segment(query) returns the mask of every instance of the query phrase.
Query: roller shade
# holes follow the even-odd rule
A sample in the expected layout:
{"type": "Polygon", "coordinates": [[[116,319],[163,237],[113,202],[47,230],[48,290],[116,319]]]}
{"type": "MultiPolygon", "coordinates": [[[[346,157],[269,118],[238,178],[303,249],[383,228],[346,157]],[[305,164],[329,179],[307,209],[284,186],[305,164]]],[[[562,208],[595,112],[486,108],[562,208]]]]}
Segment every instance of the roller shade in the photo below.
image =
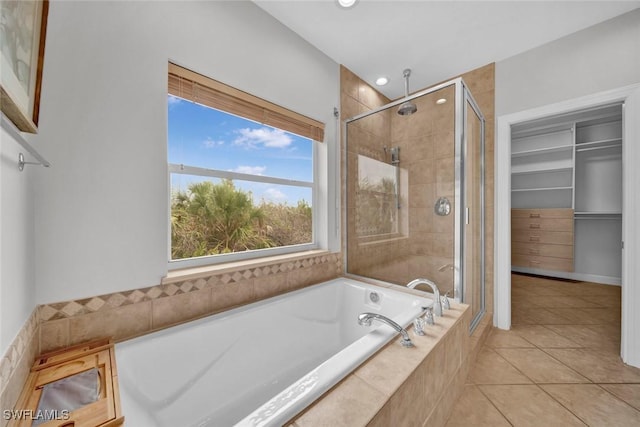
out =
{"type": "Polygon", "coordinates": [[[324,140],[324,124],[305,116],[207,77],[169,62],[168,89],[169,94],[271,126],[321,142],[324,140]]]}

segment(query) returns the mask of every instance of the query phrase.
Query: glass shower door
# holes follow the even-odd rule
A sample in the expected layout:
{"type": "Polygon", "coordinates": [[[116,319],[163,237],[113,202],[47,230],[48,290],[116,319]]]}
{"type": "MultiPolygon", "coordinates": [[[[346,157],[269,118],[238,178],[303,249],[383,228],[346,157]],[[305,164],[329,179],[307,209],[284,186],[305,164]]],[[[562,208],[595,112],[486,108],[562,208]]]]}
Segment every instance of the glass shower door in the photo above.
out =
{"type": "Polygon", "coordinates": [[[463,235],[464,240],[463,275],[463,301],[471,306],[472,312],[472,329],[476,326],[485,310],[484,289],[484,202],[484,137],[484,122],[475,103],[465,88],[465,128],[464,151],[464,196],[463,235]]]}

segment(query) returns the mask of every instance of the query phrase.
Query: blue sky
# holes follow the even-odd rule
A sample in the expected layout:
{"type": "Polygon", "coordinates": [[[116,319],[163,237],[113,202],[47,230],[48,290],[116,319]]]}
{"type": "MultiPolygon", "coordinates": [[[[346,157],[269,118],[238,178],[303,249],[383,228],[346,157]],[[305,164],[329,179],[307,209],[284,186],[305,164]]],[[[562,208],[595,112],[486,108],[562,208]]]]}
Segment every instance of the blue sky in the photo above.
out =
{"type": "MultiPolygon", "coordinates": [[[[312,141],[308,139],[169,95],[168,100],[168,163],[182,164],[199,167],[305,181],[312,181],[312,141]]],[[[276,202],[285,202],[291,205],[297,204],[298,200],[304,199],[311,205],[311,189],[242,181],[234,181],[235,186],[251,192],[256,203],[263,199],[276,202]]],[[[186,190],[190,183],[206,179],[219,180],[176,174],[171,177],[172,189],[186,190]]]]}

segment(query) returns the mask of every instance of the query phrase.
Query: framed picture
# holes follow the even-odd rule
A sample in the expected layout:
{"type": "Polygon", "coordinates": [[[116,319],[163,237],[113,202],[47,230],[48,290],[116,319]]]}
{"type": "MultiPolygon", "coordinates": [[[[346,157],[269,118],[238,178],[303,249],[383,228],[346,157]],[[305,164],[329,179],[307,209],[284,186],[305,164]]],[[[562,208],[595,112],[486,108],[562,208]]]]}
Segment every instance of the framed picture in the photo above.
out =
{"type": "Polygon", "coordinates": [[[0,5],[0,68],[2,72],[0,76],[1,110],[22,132],[37,133],[40,94],[45,42],[47,16],[49,4],[49,0],[20,0],[16,1],[8,0],[1,0],[0,5]]]}

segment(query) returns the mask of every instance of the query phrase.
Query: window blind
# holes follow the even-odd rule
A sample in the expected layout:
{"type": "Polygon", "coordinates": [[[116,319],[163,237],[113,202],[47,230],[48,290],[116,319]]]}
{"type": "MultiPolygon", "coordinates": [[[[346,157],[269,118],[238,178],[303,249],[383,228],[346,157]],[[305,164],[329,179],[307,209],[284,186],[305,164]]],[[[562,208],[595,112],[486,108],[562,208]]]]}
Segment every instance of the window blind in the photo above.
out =
{"type": "Polygon", "coordinates": [[[320,122],[300,114],[207,77],[169,62],[168,89],[169,94],[207,106],[246,118],[321,142],[324,140],[324,124],[320,122]]]}

